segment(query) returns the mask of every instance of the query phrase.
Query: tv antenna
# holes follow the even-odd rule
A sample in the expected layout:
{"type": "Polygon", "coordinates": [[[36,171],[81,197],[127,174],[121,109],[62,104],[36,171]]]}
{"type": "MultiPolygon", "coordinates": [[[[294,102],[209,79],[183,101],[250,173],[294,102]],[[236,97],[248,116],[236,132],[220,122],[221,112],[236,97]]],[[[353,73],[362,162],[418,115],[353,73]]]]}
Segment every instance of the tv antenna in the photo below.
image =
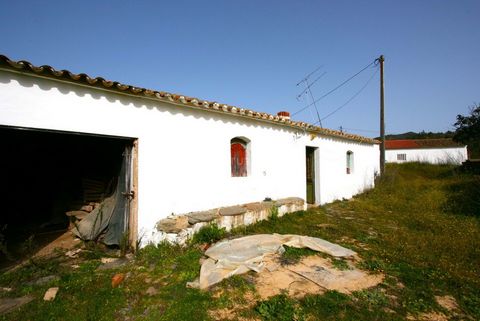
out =
{"type": "Polygon", "coordinates": [[[300,81],[298,82],[296,86],[300,86],[302,83],[305,85],[305,89],[299,94],[296,96],[297,100],[299,100],[301,96],[307,93],[312,101],[312,103],[315,109],[318,121],[320,127],[323,127],[321,121],[315,99],[311,90],[311,87],[321,78],[327,73],[325,72],[324,72],[314,80],[310,83],[310,77],[312,76],[324,66],[322,65],[321,65],[307,75],[300,81]]]}

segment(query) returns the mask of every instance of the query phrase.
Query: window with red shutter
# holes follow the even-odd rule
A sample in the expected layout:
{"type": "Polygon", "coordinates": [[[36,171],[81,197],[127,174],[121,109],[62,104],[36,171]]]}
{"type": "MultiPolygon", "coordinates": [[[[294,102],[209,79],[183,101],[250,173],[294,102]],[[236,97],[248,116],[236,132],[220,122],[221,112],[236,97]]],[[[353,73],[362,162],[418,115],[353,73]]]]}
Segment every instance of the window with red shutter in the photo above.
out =
{"type": "Polygon", "coordinates": [[[232,177],[242,177],[247,176],[247,144],[244,140],[237,138],[231,139],[231,173],[232,177]]]}

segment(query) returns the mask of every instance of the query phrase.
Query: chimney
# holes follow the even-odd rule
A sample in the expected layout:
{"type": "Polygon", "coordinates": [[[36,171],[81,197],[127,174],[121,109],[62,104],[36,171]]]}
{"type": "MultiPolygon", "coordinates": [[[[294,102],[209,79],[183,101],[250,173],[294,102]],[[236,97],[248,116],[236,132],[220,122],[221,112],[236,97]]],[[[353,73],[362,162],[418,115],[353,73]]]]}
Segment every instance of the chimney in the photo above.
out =
{"type": "Polygon", "coordinates": [[[281,111],[276,114],[280,117],[280,119],[286,120],[290,120],[290,113],[286,111],[281,111]]]}

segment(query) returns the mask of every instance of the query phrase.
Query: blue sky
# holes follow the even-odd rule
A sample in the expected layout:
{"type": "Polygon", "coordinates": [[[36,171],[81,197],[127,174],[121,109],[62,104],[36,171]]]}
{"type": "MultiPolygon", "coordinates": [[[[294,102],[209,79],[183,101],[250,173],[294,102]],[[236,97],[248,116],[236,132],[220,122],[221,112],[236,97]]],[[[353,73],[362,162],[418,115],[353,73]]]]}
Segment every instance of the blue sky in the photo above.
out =
{"type": "MultiPolygon", "coordinates": [[[[138,86],[182,94],[270,113],[287,110],[293,113],[310,103],[307,97],[295,98],[305,87],[295,86],[305,75],[322,66],[311,80],[325,73],[312,87],[314,97],[319,98],[370,63],[381,54],[385,55],[386,121],[387,134],[411,131],[444,131],[453,129],[456,115],[468,113],[468,107],[480,101],[480,28],[478,24],[480,1],[427,0],[421,1],[217,1],[33,1],[4,1],[0,2],[1,53],[15,60],[25,59],[37,65],[48,64],[58,69],[66,69],[138,86]]],[[[337,129],[341,126],[351,132],[372,137],[378,135],[379,121],[379,75],[375,67],[370,67],[340,89],[318,102],[319,113],[322,118],[347,102],[373,77],[363,91],[347,105],[323,121],[323,127],[337,129]]],[[[313,123],[318,120],[310,107],[292,118],[313,123]]]]}

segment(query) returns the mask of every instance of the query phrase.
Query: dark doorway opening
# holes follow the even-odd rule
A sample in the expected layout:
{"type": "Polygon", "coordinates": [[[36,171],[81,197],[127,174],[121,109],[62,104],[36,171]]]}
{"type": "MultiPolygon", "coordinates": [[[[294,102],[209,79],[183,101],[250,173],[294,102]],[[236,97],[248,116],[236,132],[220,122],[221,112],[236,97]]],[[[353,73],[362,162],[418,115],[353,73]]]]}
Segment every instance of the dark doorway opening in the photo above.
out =
{"type": "MultiPolygon", "coordinates": [[[[4,201],[1,208],[0,223],[0,266],[8,265],[12,261],[20,259],[26,250],[25,246],[34,247],[27,250],[33,251],[61,235],[71,228],[72,217],[65,213],[85,209],[85,206],[93,208],[120,186],[119,180],[127,186],[132,174],[129,168],[125,169],[125,160],[131,155],[127,154],[133,143],[133,139],[36,130],[0,127],[0,135],[2,142],[2,151],[0,159],[0,168],[3,174],[0,192],[4,201]]],[[[124,224],[128,225],[127,216],[125,216],[124,224]]]]}
{"type": "Polygon", "coordinates": [[[316,201],[315,196],[315,152],[316,148],[307,146],[306,149],[306,200],[308,204],[315,204],[316,201]]]}

